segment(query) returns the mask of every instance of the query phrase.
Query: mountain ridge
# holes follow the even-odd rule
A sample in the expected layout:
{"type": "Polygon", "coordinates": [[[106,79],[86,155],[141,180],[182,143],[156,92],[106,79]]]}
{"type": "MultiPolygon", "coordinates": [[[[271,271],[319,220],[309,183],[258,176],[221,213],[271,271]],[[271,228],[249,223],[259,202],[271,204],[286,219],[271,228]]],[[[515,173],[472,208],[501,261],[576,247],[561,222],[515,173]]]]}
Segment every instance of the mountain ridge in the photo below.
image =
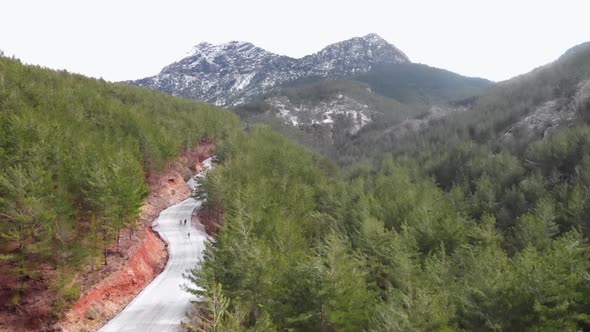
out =
{"type": "Polygon", "coordinates": [[[236,105],[263,94],[282,84],[296,80],[315,77],[322,78],[336,78],[366,72],[379,65],[390,64],[411,63],[406,54],[376,34],[370,34],[360,37],[356,37],[328,45],[318,52],[299,58],[294,58],[273,53],[247,42],[235,41],[216,45],[206,42],[197,44],[186,57],[163,68],[159,74],[126,83],[159,90],[173,95],[210,102],[220,106],[229,106],[236,105]]]}

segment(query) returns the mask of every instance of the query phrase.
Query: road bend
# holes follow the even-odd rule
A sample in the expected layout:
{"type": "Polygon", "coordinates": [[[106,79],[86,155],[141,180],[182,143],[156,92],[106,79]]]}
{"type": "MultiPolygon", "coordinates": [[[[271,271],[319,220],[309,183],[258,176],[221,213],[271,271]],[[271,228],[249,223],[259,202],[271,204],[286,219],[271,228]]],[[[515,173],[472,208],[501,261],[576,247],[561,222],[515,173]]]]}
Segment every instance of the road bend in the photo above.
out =
{"type": "Polygon", "coordinates": [[[192,198],[188,199],[163,211],[152,226],[168,244],[169,259],[163,271],[120,313],[98,331],[104,332],[125,331],[139,331],[143,332],[154,331],[160,332],[167,331],[180,331],[180,322],[185,318],[184,314],[190,309],[190,301],[196,297],[180,288],[186,281],[181,275],[188,270],[194,268],[197,262],[201,260],[207,236],[201,225],[192,225],[191,220],[192,212],[203,203],[192,198]],[[183,223],[186,218],[186,225],[183,223]]]}

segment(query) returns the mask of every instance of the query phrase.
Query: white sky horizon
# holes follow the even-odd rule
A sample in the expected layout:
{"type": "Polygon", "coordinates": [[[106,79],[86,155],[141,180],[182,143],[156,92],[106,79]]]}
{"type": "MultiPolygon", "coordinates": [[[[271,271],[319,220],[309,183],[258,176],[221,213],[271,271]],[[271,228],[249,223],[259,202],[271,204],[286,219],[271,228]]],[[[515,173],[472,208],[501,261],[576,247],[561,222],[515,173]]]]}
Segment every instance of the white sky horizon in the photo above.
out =
{"type": "Polygon", "coordinates": [[[222,0],[212,1],[190,0],[105,0],[97,2],[74,0],[20,0],[4,3],[0,18],[0,49],[7,55],[16,57],[27,63],[77,73],[110,81],[132,80],[155,75],[165,66],[184,57],[194,46],[202,42],[217,44],[235,40],[248,42],[274,53],[297,58],[316,52],[332,43],[372,33],[376,33],[401,50],[414,62],[449,70],[462,75],[500,81],[522,74],[555,60],[569,48],[590,40],[590,30],[587,26],[587,14],[590,10],[590,3],[582,0],[540,1],[525,0],[517,1],[436,0],[392,1],[364,0],[361,4],[327,0],[303,0],[284,4],[269,0],[222,0]]]}

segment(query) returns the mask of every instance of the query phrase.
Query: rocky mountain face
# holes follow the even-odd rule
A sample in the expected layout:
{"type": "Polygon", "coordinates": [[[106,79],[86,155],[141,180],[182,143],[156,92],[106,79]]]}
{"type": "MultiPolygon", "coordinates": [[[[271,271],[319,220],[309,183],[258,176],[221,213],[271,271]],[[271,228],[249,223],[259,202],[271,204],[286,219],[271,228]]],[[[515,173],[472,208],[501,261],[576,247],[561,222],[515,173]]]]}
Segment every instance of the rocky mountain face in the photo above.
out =
{"type": "Polygon", "coordinates": [[[275,112],[275,116],[283,120],[286,124],[298,127],[325,126],[331,128],[336,127],[349,134],[355,134],[364,126],[372,121],[371,115],[376,111],[363,104],[354,99],[342,94],[339,94],[330,99],[322,101],[297,104],[293,103],[287,96],[281,96],[271,97],[265,100],[271,111],[275,112]]]}
{"type": "Polygon", "coordinates": [[[164,68],[158,75],[133,81],[127,83],[162,91],[169,94],[209,102],[221,106],[232,106],[240,104],[267,93],[281,85],[293,81],[314,78],[337,78],[367,72],[376,66],[394,64],[410,63],[409,58],[400,50],[374,33],[330,45],[316,53],[297,59],[271,53],[250,43],[236,41],[218,45],[203,43],[196,46],[188,56],[164,68]]]}
{"type": "MultiPolygon", "coordinates": [[[[590,41],[569,49],[555,61],[530,72],[505,82],[500,83],[497,90],[503,89],[509,92],[500,95],[503,101],[507,100],[513,105],[525,105],[520,112],[517,108],[508,114],[513,121],[508,123],[498,141],[503,143],[512,144],[519,141],[527,142],[548,137],[567,128],[575,126],[590,120],[590,41]],[[512,97],[519,95],[519,99],[512,97]]],[[[497,101],[494,107],[487,107],[484,109],[502,109],[497,101]]],[[[481,99],[490,99],[488,95],[481,99]]]]}
{"type": "Polygon", "coordinates": [[[501,142],[508,143],[514,140],[515,136],[526,137],[532,137],[537,136],[542,137],[546,137],[557,131],[560,127],[569,127],[575,125],[576,122],[581,122],[581,119],[588,110],[590,103],[590,80],[586,80],[577,84],[575,93],[571,96],[554,99],[545,102],[535,107],[533,111],[510,126],[501,138],[501,142]]]}

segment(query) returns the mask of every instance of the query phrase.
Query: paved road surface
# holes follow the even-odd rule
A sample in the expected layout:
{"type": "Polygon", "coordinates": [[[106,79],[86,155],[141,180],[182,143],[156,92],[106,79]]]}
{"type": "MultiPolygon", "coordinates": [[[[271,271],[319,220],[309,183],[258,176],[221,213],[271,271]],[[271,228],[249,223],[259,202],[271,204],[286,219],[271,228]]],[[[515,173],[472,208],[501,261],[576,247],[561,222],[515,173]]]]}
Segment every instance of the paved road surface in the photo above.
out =
{"type": "Polygon", "coordinates": [[[180,321],[185,318],[184,314],[190,307],[189,301],[195,297],[181,289],[180,285],[187,281],[181,276],[185,271],[194,267],[197,262],[201,259],[207,235],[203,231],[198,229],[190,223],[192,211],[202,203],[190,198],[163,211],[154,223],[154,230],[158,231],[168,242],[169,260],[163,272],[154,279],[122,312],[100,329],[101,332],[125,331],[139,331],[143,332],[154,331],[160,332],[180,330],[180,321]],[[187,225],[179,224],[179,220],[187,219],[187,225]],[[190,231],[190,238],[187,236],[190,231]]]}

